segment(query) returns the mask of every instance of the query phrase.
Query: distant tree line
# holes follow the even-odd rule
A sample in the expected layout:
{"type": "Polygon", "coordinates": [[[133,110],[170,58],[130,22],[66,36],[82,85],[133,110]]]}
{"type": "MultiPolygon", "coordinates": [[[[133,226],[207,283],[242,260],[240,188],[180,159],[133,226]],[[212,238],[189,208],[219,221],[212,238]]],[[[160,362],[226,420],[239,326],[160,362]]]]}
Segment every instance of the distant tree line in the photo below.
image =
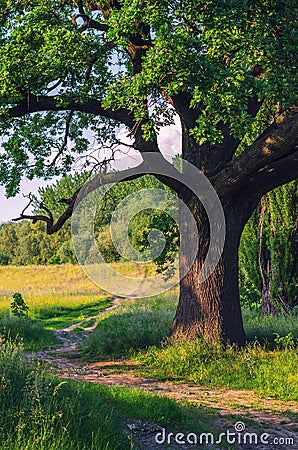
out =
{"type": "MultiPolygon", "coordinates": [[[[276,189],[265,195],[245,227],[241,241],[239,254],[240,276],[240,289],[242,305],[250,308],[261,309],[264,314],[274,314],[281,311],[288,312],[298,305],[297,287],[298,283],[298,185],[296,181],[276,189]]],[[[58,264],[69,263],[73,264],[77,262],[72,243],[70,222],[58,232],[50,236],[46,234],[44,223],[40,222],[34,225],[28,221],[4,223],[0,227],[0,265],[58,264]]],[[[114,210],[126,196],[146,188],[167,189],[160,182],[149,174],[139,179],[114,185],[104,197],[95,217],[95,234],[100,251],[107,262],[118,261],[122,258],[113,245],[109,227],[114,210]]],[[[171,217],[161,211],[147,209],[139,213],[131,220],[128,231],[131,245],[140,251],[149,250],[148,234],[155,228],[162,231],[166,239],[165,249],[155,261],[158,271],[162,272],[176,256],[179,244],[179,234],[177,226],[171,217]]],[[[87,177],[86,173],[64,177],[55,184],[39,189],[39,197],[34,204],[35,212],[39,212],[40,200],[58,217],[66,206],[56,199],[68,198],[87,177]]],[[[89,261],[93,262],[95,248],[90,248],[88,255],[89,261]]],[[[176,202],[170,202],[167,208],[177,208],[176,202]]]]}

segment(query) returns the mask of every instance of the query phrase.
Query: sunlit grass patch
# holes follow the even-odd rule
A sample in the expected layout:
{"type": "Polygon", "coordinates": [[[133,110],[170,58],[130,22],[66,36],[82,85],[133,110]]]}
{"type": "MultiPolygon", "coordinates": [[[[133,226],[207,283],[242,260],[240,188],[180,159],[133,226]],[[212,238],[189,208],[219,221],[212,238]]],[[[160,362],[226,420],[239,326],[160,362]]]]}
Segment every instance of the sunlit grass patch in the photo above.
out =
{"type": "Polygon", "coordinates": [[[140,352],[134,356],[144,366],[143,374],[148,374],[167,379],[193,382],[211,388],[221,388],[248,389],[253,390],[263,395],[288,400],[298,400],[298,376],[297,372],[298,360],[298,349],[286,348],[288,349],[269,351],[259,345],[249,345],[244,349],[239,349],[232,347],[224,350],[219,345],[207,343],[201,340],[191,342],[175,342],[162,346],[162,348],[152,347],[145,352],[140,352]],[[148,366],[149,373],[146,369],[148,366]]]}
{"type": "Polygon", "coordinates": [[[198,433],[208,426],[208,418],[195,417],[171,399],[142,392],[141,390],[117,387],[110,387],[85,383],[59,381],[46,373],[43,366],[33,361],[25,361],[22,355],[22,346],[10,340],[0,340],[0,371],[1,375],[0,386],[0,450],[7,450],[88,450],[128,450],[134,448],[134,438],[130,433],[128,426],[137,422],[165,427],[170,431],[187,430],[198,433]]]}
{"type": "Polygon", "coordinates": [[[145,299],[123,299],[122,304],[116,308],[105,312],[99,315],[98,322],[96,328],[86,342],[84,346],[84,352],[87,357],[94,359],[109,356],[121,357],[130,355],[135,351],[146,348],[152,345],[159,345],[164,339],[169,331],[170,327],[175,311],[177,296],[176,288],[171,291],[163,294],[164,295],[145,299]]]}
{"type": "MultiPolygon", "coordinates": [[[[5,310],[9,309],[13,293],[20,292],[23,296],[30,309],[30,314],[34,315],[37,310],[58,306],[71,307],[77,307],[98,301],[98,299],[111,298],[110,294],[105,292],[92,282],[78,265],[68,265],[30,266],[0,266],[0,313],[5,310]]],[[[111,267],[123,274],[142,277],[150,269],[146,269],[141,265],[130,263],[112,263],[111,267]]]]}

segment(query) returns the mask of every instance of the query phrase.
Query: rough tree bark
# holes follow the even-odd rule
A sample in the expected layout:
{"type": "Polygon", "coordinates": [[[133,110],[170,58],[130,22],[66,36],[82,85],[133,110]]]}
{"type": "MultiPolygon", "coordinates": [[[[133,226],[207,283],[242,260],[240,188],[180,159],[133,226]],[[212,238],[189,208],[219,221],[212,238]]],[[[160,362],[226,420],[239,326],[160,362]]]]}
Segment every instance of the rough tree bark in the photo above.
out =
{"type": "MultiPolygon", "coordinates": [[[[188,136],[184,137],[184,158],[203,169],[215,188],[223,205],[226,223],[226,240],[222,255],[213,273],[202,283],[198,282],[199,274],[205,258],[208,247],[208,235],[209,231],[208,222],[201,205],[193,199],[181,198],[188,206],[196,219],[199,232],[199,251],[193,265],[185,277],[181,280],[179,301],[175,317],[170,332],[171,337],[177,339],[191,339],[202,337],[210,341],[219,341],[225,345],[230,344],[244,345],[246,341],[241,312],[238,282],[238,250],[241,236],[244,226],[256,207],[258,202],[264,193],[280,184],[282,179],[289,179],[293,176],[292,170],[297,173],[297,150],[287,151],[287,145],[284,145],[285,158],[293,158],[293,169],[284,172],[280,159],[280,172],[274,167],[263,163],[265,167],[255,171],[253,158],[247,160],[245,153],[238,158],[238,163],[230,164],[231,170],[221,171],[214,175],[213,167],[216,163],[214,156],[216,149],[209,151],[213,157],[210,161],[207,155],[200,161],[194,161],[193,154],[198,158],[199,152],[194,153],[188,148],[192,145],[188,136]]],[[[265,134],[262,142],[255,141],[256,148],[261,146],[264,157],[277,151],[277,147],[282,141],[282,132],[276,140],[265,134]]],[[[290,137],[288,143],[290,150],[297,140],[297,124],[292,126],[288,123],[285,128],[292,130],[292,143],[290,137]]],[[[183,252],[183,241],[180,248],[181,265],[186,264],[188,255],[183,252]]],[[[189,242],[184,248],[189,248],[189,242]]]]}
{"type": "MultiPolygon", "coordinates": [[[[199,236],[199,245],[197,257],[187,274],[180,282],[180,292],[177,310],[170,332],[171,337],[177,339],[194,339],[201,337],[209,341],[219,341],[224,344],[236,344],[241,346],[245,344],[245,334],[243,326],[238,285],[238,251],[241,233],[246,220],[246,215],[242,214],[241,205],[232,204],[227,201],[224,207],[226,226],[226,239],[222,255],[214,270],[206,280],[201,283],[197,281],[204,263],[209,244],[209,228],[208,221],[200,204],[191,208],[196,218],[199,236]]],[[[189,248],[190,242],[185,245],[181,241],[180,254],[180,265],[186,264],[188,255],[184,253],[184,248],[189,248]]]]}

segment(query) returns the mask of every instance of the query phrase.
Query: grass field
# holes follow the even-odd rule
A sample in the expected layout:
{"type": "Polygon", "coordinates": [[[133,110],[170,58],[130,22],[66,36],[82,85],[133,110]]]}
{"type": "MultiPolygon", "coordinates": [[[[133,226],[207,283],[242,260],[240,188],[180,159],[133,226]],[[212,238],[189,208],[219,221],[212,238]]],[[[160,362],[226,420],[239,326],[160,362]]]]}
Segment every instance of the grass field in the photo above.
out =
{"type": "MultiPolygon", "coordinates": [[[[72,323],[95,315],[101,310],[107,307],[111,302],[112,296],[99,288],[92,282],[78,265],[51,265],[49,266],[0,266],[0,315],[8,311],[12,300],[12,295],[16,292],[20,292],[29,308],[29,317],[42,320],[45,326],[54,329],[65,327],[72,323]]],[[[120,273],[127,273],[138,276],[142,275],[143,271],[149,269],[141,269],[132,264],[124,264],[118,263],[110,265],[115,266],[120,273]]]]}
{"type": "MultiPolygon", "coordinates": [[[[258,408],[262,409],[262,399],[274,398],[285,402],[298,400],[298,360],[297,341],[298,337],[297,316],[264,317],[250,311],[243,311],[245,328],[249,343],[245,349],[230,348],[223,350],[220,346],[199,341],[189,343],[168,341],[167,336],[176,308],[178,293],[177,288],[160,296],[144,299],[123,299],[116,308],[105,310],[112,303],[112,297],[95,286],[84,274],[78,266],[0,267],[0,450],[38,449],[53,450],[83,450],[138,449],[133,432],[137,428],[141,434],[156,423],[170,430],[188,430],[196,434],[212,427],[216,411],[186,402],[180,402],[161,396],[155,396],[136,389],[103,386],[59,380],[48,374],[42,365],[24,360],[21,339],[26,350],[44,349],[58,345],[53,330],[96,315],[96,328],[81,345],[81,357],[86,361],[124,359],[133,364],[133,372],[136,376],[165,381],[182,382],[212,390],[217,388],[249,390],[260,396],[258,408]],[[30,309],[28,318],[12,317],[8,310],[14,292],[21,292],[30,309]]],[[[121,267],[123,271],[134,273],[135,267],[121,267]]]]}
{"type": "MultiPolygon", "coordinates": [[[[99,297],[106,298],[110,296],[98,287],[92,282],[78,265],[67,265],[29,266],[0,266],[0,312],[10,307],[9,306],[13,292],[21,292],[33,313],[43,307],[61,306],[61,302],[65,306],[75,306],[81,304],[87,304],[95,300],[99,297]]],[[[150,275],[153,269],[135,264],[131,263],[111,263],[111,267],[114,267],[119,273],[142,277],[146,273],[150,275]]]]}

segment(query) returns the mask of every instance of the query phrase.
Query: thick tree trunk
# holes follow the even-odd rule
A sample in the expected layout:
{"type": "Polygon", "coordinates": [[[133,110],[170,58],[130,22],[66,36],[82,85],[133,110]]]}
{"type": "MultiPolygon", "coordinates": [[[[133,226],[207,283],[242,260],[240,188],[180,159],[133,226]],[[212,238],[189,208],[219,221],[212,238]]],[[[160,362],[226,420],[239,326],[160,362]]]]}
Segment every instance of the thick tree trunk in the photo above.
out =
{"type": "MultiPolygon", "coordinates": [[[[232,207],[229,211],[225,211],[226,223],[226,238],[223,252],[217,265],[209,277],[202,283],[198,282],[199,274],[205,258],[208,245],[208,236],[209,230],[207,218],[205,217],[201,207],[191,207],[192,212],[197,211],[197,219],[199,235],[199,250],[195,261],[188,273],[180,282],[180,297],[175,317],[170,332],[170,336],[176,339],[193,339],[201,337],[209,341],[219,341],[225,345],[232,344],[243,346],[246,340],[242,319],[238,286],[238,249],[242,226],[239,220],[239,211],[232,207]]],[[[180,243],[180,257],[181,265],[185,264],[188,255],[184,255],[184,248],[189,248],[180,243]]]]}

